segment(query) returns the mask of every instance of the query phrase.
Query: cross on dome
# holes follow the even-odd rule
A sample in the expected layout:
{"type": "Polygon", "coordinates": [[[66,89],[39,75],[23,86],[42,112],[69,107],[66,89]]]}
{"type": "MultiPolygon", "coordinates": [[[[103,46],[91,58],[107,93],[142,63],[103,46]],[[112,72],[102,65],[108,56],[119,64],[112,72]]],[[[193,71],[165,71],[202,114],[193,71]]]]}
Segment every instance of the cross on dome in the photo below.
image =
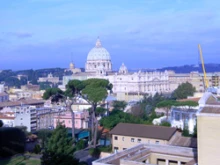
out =
{"type": "Polygon", "coordinates": [[[97,48],[102,47],[101,42],[98,36],[96,43],[96,46],[97,48]]]}

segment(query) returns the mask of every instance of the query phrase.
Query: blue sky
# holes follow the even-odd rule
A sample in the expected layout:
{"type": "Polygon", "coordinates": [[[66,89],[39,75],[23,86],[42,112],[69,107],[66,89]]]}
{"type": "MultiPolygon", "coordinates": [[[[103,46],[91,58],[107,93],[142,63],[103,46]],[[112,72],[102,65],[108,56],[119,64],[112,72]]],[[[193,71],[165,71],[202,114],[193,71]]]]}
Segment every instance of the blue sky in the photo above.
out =
{"type": "Polygon", "coordinates": [[[81,0],[79,1],[71,0],[1,0],[0,5],[0,69],[32,69],[58,67],[67,68],[72,57],[76,67],[84,67],[89,50],[94,47],[98,35],[104,47],[108,50],[111,55],[114,69],[118,69],[123,61],[129,69],[140,68],[155,68],[167,66],[174,66],[186,64],[198,64],[198,51],[197,46],[199,42],[202,46],[204,59],[206,63],[219,63],[219,57],[220,49],[219,45],[220,37],[220,1],[216,0],[113,0],[109,1],[97,0],[81,0]]]}

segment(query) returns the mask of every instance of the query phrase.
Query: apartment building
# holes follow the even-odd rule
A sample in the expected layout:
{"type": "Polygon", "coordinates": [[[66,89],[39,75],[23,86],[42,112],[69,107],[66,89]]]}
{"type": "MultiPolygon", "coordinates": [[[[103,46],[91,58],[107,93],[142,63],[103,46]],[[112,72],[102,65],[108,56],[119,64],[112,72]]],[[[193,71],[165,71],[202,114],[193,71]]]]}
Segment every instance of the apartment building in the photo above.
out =
{"type": "Polygon", "coordinates": [[[118,125],[113,128],[110,132],[111,135],[112,133],[112,147],[115,153],[116,152],[121,151],[134,146],[140,143],[155,144],[160,144],[164,145],[168,144],[169,140],[176,134],[176,128],[165,127],[159,126],[155,126],[139,124],[138,124],[119,123],[118,125]]]}
{"type": "Polygon", "coordinates": [[[206,93],[202,99],[200,100],[200,104],[204,106],[202,107],[201,107],[200,111],[197,115],[197,122],[198,150],[198,164],[201,165],[208,165],[206,164],[215,165],[219,165],[220,161],[219,153],[220,143],[219,139],[220,135],[220,103],[217,98],[210,93],[206,93]]]}

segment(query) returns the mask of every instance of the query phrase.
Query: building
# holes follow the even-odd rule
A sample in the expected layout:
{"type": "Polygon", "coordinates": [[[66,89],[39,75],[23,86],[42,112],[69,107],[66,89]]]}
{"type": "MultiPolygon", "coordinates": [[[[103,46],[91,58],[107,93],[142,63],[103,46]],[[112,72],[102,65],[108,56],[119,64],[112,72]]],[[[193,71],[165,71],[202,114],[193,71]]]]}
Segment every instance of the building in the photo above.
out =
{"type": "Polygon", "coordinates": [[[14,101],[2,102],[0,105],[0,110],[4,109],[2,108],[7,108],[9,107],[13,110],[11,111],[16,111],[16,110],[21,108],[25,106],[25,105],[29,107],[30,106],[43,107],[44,105],[44,100],[28,99],[19,99],[21,100],[14,101]]]}
{"type": "Polygon", "coordinates": [[[0,95],[0,104],[1,102],[5,102],[9,101],[9,95],[5,92],[1,92],[0,95]]]}
{"type": "Polygon", "coordinates": [[[198,164],[201,165],[208,165],[206,164],[218,165],[220,161],[219,153],[220,143],[219,139],[220,133],[220,107],[220,103],[215,96],[214,96],[210,93],[205,93],[203,97],[199,100],[200,108],[199,112],[197,115],[197,122],[198,150],[198,164]]]}
{"type": "Polygon", "coordinates": [[[53,77],[52,73],[50,73],[50,75],[49,73],[47,77],[39,77],[38,81],[39,83],[42,82],[48,82],[55,83],[53,84],[59,83],[59,77],[53,77]]]}
{"type": "Polygon", "coordinates": [[[53,108],[42,107],[40,108],[35,109],[35,113],[36,113],[35,115],[37,128],[36,128],[37,130],[42,129],[53,129],[54,127],[55,116],[57,116],[65,112],[67,110],[64,108],[55,107],[53,108]]]}
{"type": "Polygon", "coordinates": [[[194,132],[194,129],[196,125],[196,115],[199,109],[199,106],[195,107],[183,106],[175,107],[174,105],[171,109],[171,113],[170,122],[172,127],[174,127],[182,129],[187,128],[191,134],[194,132]]]}
{"type": "Polygon", "coordinates": [[[143,144],[137,144],[134,146],[128,149],[124,150],[103,158],[97,160],[92,162],[92,165],[111,165],[109,164],[116,165],[196,165],[196,160],[197,150],[193,148],[182,147],[165,145],[157,144],[147,144],[141,143],[143,144]]]}
{"type": "Polygon", "coordinates": [[[1,119],[3,123],[3,127],[14,127],[15,125],[14,121],[15,117],[15,113],[11,112],[6,112],[2,113],[1,111],[0,116],[0,121],[1,119]]]}
{"type": "Polygon", "coordinates": [[[98,38],[96,42],[94,49],[93,47],[88,54],[87,59],[85,66],[85,72],[74,73],[70,76],[63,76],[63,85],[59,87],[63,89],[69,80],[79,79],[77,80],[85,80],[91,78],[97,78],[108,79],[113,85],[113,93],[120,95],[116,97],[118,97],[122,100],[127,100],[135,98],[140,99],[144,94],[148,93],[163,92],[165,93],[173,91],[172,90],[169,85],[169,75],[167,71],[163,72],[156,71],[150,72],[144,72],[140,71],[136,72],[129,72],[127,68],[123,62],[121,66],[118,71],[112,71],[112,63],[110,53],[102,46],[101,42],[98,38]]]}
{"type": "MultiPolygon", "coordinates": [[[[74,113],[74,117],[75,127],[77,129],[88,129],[89,125],[89,114],[88,110],[83,110],[85,111],[79,111],[74,113]]],[[[66,127],[71,128],[72,128],[72,116],[70,112],[65,112],[67,113],[64,113],[54,117],[54,128],[56,128],[58,122],[59,122],[65,125],[66,127]]]]}
{"type": "Polygon", "coordinates": [[[176,128],[165,127],[159,126],[155,126],[139,124],[138,124],[119,123],[118,125],[113,128],[110,132],[111,135],[112,133],[112,147],[115,153],[116,152],[121,151],[131,147],[133,147],[139,143],[155,144],[159,144],[166,145],[176,133],[176,128]]]}
{"type": "Polygon", "coordinates": [[[81,71],[81,69],[79,68],[75,68],[75,66],[73,62],[71,62],[69,66],[69,69],[66,69],[65,72],[70,71],[74,74],[82,72],[81,71]]]}
{"type": "Polygon", "coordinates": [[[39,91],[40,89],[40,85],[36,85],[29,84],[21,86],[21,89],[24,91],[39,91]]]}

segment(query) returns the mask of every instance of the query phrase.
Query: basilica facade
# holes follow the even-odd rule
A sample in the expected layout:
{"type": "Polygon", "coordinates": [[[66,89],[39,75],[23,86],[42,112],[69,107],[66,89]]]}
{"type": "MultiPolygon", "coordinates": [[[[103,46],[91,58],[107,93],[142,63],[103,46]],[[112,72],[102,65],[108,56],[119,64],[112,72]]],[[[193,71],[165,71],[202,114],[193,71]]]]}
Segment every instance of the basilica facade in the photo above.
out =
{"type": "Polygon", "coordinates": [[[112,65],[110,53],[102,46],[101,42],[98,38],[96,42],[94,49],[93,47],[88,54],[86,63],[85,64],[85,72],[80,72],[74,73],[70,76],[63,76],[63,88],[67,84],[69,80],[77,79],[81,80],[85,80],[91,78],[100,78],[109,80],[113,85],[113,93],[117,95],[119,99],[126,100],[130,100],[129,98],[139,99],[141,97],[145,94],[153,94],[157,92],[162,93],[168,93],[172,91],[169,84],[169,74],[167,71],[161,72],[156,71],[150,72],[143,72],[140,70],[137,72],[129,72],[128,68],[127,68],[123,62],[118,71],[112,71],[112,65]]]}

